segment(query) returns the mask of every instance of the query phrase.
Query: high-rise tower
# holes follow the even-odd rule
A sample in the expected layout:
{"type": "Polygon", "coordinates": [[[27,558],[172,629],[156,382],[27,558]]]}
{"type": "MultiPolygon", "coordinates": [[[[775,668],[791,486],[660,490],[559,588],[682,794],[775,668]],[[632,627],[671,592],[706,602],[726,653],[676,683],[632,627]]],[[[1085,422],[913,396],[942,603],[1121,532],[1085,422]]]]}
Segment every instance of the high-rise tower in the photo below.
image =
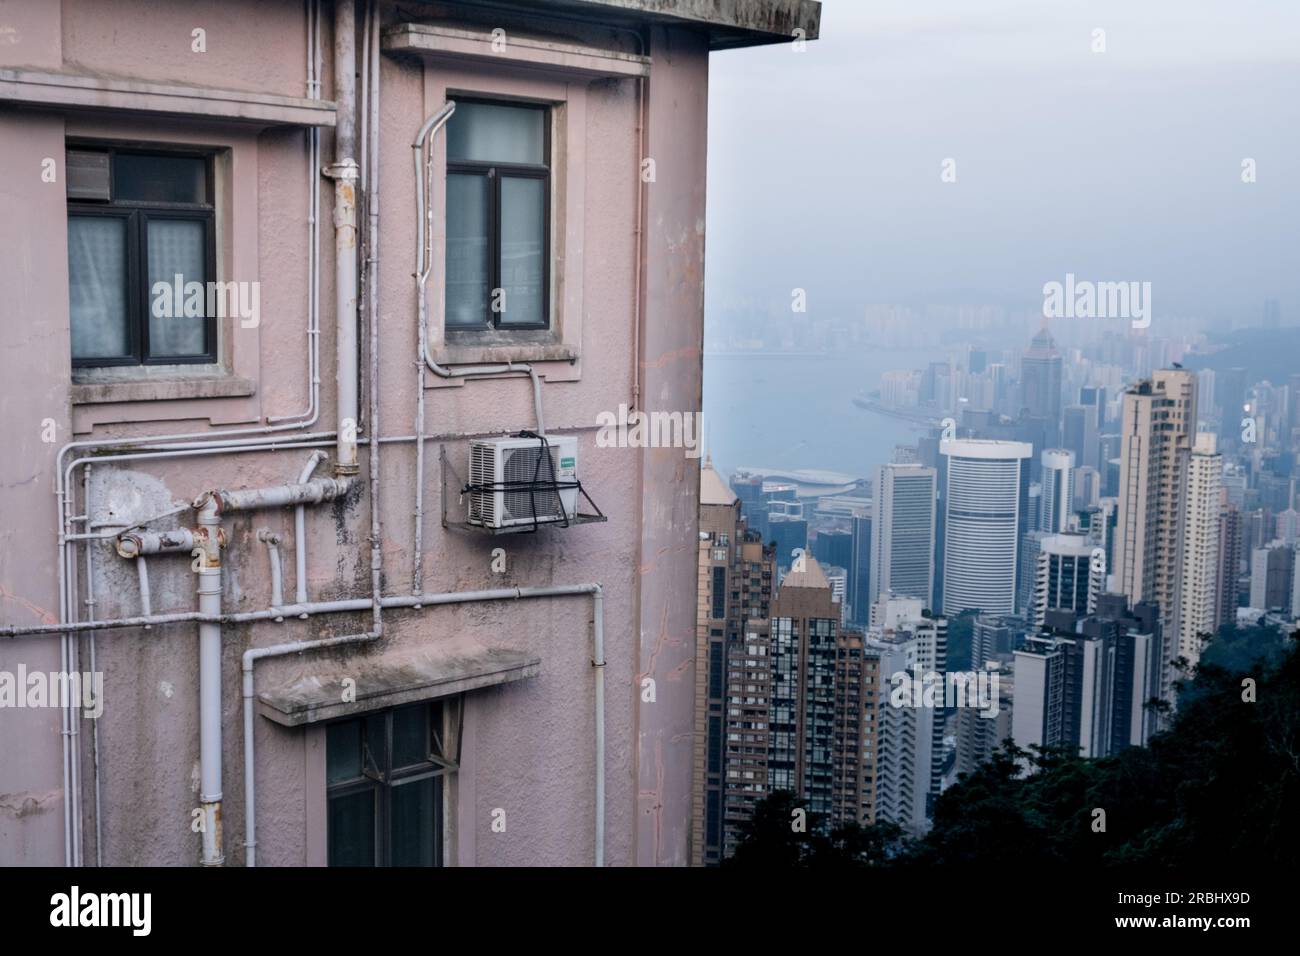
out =
{"type": "Polygon", "coordinates": [[[943,614],[951,616],[968,609],[979,609],[992,614],[1014,614],[1019,576],[1019,549],[1023,535],[1028,529],[1028,468],[1033,446],[1022,442],[986,440],[944,440],[940,449],[946,460],[943,614]]]}
{"type": "Polygon", "coordinates": [[[879,469],[875,486],[869,599],[871,604],[884,599],[891,594],[921,599],[925,607],[929,605],[933,589],[934,567],[936,495],[936,469],[916,464],[885,464],[879,469]]]}
{"type": "Polygon", "coordinates": [[[1178,642],[1179,595],[1183,522],[1186,509],[1187,477],[1197,417],[1196,373],[1180,369],[1163,369],[1124,392],[1120,445],[1120,480],[1112,589],[1127,596],[1130,602],[1151,601],[1159,607],[1163,625],[1161,698],[1172,701],[1172,662],[1178,642]]]}

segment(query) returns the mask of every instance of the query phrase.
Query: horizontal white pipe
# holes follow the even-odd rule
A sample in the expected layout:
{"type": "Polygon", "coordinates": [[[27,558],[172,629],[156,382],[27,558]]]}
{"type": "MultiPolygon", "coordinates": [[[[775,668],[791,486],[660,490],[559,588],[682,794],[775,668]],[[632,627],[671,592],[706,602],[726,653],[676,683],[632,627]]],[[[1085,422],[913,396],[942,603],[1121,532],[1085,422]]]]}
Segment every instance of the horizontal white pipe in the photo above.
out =
{"type": "Polygon", "coordinates": [[[136,558],[142,555],[151,555],[170,552],[191,552],[195,546],[194,536],[192,531],[186,527],[164,531],[150,532],[146,531],[132,532],[119,535],[117,551],[122,558],[136,558]]]}
{"type": "Polygon", "coordinates": [[[215,490],[203,493],[196,500],[193,507],[201,513],[211,508],[218,515],[233,511],[253,510],[299,504],[316,504],[345,496],[352,485],[352,479],[317,478],[304,483],[235,490],[215,490]]]}
{"type": "MultiPolygon", "coordinates": [[[[372,610],[373,600],[368,597],[286,605],[272,609],[212,615],[195,612],[177,612],[94,621],[41,625],[17,625],[0,627],[0,639],[36,636],[50,636],[94,630],[112,630],[144,627],[150,625],[209,623],[236,625],[274,620],[278,616],[313,615],[372,610]]],[[[594,585],[567,585],[544,588],[512,588],[440,594],[427,594],[384,597],[381,603],[383,608],[417,608],[427,604],[437,605],[473,601],[523,599],[532,597],[590,593],[594,585]]]]}

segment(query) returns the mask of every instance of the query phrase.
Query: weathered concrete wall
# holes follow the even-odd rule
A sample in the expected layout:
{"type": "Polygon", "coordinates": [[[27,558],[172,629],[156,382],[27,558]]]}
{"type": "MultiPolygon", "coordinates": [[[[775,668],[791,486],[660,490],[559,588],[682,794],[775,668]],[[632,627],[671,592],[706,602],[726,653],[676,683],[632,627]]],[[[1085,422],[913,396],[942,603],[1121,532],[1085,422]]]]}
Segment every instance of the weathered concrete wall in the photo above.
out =
{"type": "MultiPolygon", "coordinates": [[[[59,620],[55,541],[54,461],[59,445],[70,439],[68,388],[70,378],[64,185],[41,182],[43,160],[54,157],[62,167],[64,124],[60,117],[0,112],[0,217],[6,224],[0,278],[0,429],[5,453],[0,454],[0,618],[7,623],[53,623],[59,620]],[[45,442],[52,424],[57,442],[45,442]]],[[[63,863],[63,788],[59,710],[0,709],[0,859],[55,866],[63,863]]],[[[31,671],[51,672],[60,668],[60,639],[34,638],[0,645],[0,670],[15,672],[20,661],[31,671]]]]}
{"type": "MultiPolygon", "coordinates": [[[[61,0],[64,71],[130,78],[161,83],[207,86],[297,97],[305,96],[306,31],[302,4],[251,0],[186,0],[180,3],[158,3],[153,0],[61,0]]],[[[330,17],[330,4],[324,4],[324,17],[330,17]]],[[[329,48],[323,48],[323,58],[329,59],[329,48]]],[[[59,3],[43,3],[57,8],[59,3]]]]}
{"type": "MultiPolygon", "coordinates": [[[[632,390],[636,237],[638,89],[634,80],[569,80],[569,95],[582,103],[581,143],[565,172],[581,185],[581,201],[565,210],[581,222],[581,357],[577,363],[543,363],[547,431],[580,436],[580,476],[609,522],[493,539],[441,528],[437,441],[426,449],[424,591],[600,582],[606,590],[607,861],[613,865],[685,862],[689,809],[693,602],[698,469],[679,449],[599,448],[595,414],[628,401],[632,390]],[[657,679],[656,703],[639,702],[643,676],[657,679]],[[490,571],[492,548],[506,548],[507,572],[490,571]]],[[[240,370],[254,370],[257,391],[249,397],[80,406],[70,418],[64,186],[39,183],[40,157],[62,157],[66,120],[52,113],[0,114],[0,220],[6,239],[0,349],[5,456],[0,456],[0,624],[56,617],[54,445],[40,443],[40,421],[55,418],[59,440],[111,437],[251,422],[305,408],[308,171],[305,132],[135,117],[69,116],[68,131],[151,142],[200,142],[229,149],[221,204],[224,278],[259,279],[263,289],[259,329],[229,328],[240,370]]],[[[541,657],[540,677],[467,697],[463,766],[457,777],[456,860],[463,865],[589,864],[593,857],[594,721],[590,599],[574,598],[388,612],[384,646],[266,661],[256,669],[259,688],[303,674],[338,673],[352,654],[396,653],[464,633],[541,657]],[[506,833],[490,829],[495,808],[507,810],[506,833]]],[[[107,700],[100,720],[103,856],[107,864],[193,865],[199,854],[189,815],[197,803],[197,629],[182,625],[102,633],[96,640],[107,700]]],[[[707,50],[687,32],[656,31],[646,154],[657,160],[657,182],[648,190],[643,391],[647,408],[688,411],[700,408],[707,50]]],[[[62,11],[63,69],[301,96],[304,28],[300,3],[170,4],[65,0],[62,11]],[[190,29],[207,29],[208,55],[189,55],[190,29]],[[187,54],[159,53],[175,41],[187,54]]],[[[384,57],[381,140],[381,434],[410,435],[415,413],[414,185],[409,144],[450,71],[461,84],[476,84],[472,70],[457,71],[384,57]]],[[[63,857],[58,711],[0,711],[0,863],[58,863],[63,857]]],[[[142,516],[215,487],[246,487],[294,481],[309,452],[280,451],[94,466],[92,519],[142,516]]],[[[325,795],[315,781],[310,733],[256,722],[259,862],[266,865],[317,863],[307,821],[321,821],[325,795]]],[[[243,863],[243,766],[239,660],[246,647],[363,631],[367,614],[229,628],[223,634],[224,829],[227,864],[243,863]]],[[[363,488],[344,501],[308,509],[310,598],[369,596],[369,505],[363,488]]],[[[438,435],[501,433],[534,427],[529,383],[517,378],[430,387],[426,431],[438,435]]],[[[268,527],[284,536],[286,594],[293,595],[291,509],[228,516],[223,598],[229,611],[262,610],[270,601],[268,557],[256,531],[268,527]]],[[[382,539],[387,594],[410,591],[414,445],[383,445],[382,539]]],[[[322,429],[334,421],[331,190],[322,184],[322,429]]],[[[95,550],[97,615],[133,615],[139,608],[134,568],[101,545],[95,550]]],[[[155,612],[196,607],[188,555],[150,558],[155,612]]],[[[0,669],[58,666],[58,638],[0,643],[0,669]]],[[[81,738],[86,860],[95,859],[88,720],[81,738]]],[[[552,97],[557,77],[501,68],[493,81],[552,97]]],[[[23,60],[55,69],[49,48],[23,60]]],[[[19,4],[31,22],[36,5],[57,19],[59,6],[19,4]]],[[[448,446],[463,463],[464,440],[452,438],[448,446]]]]}
{"type": "MultiPolygon", "coordinates": [[[[637,731],[637,863],[643,865],[687,865],[694,696],[694,641],[699,482],[699,467],[675,449],[648,449],[640,464],[641,539],[639,552],[638,681],[655,680],[656,703],[639,705],[637,731]]],[[[645,262],[645,341],[643,347],[642,404],[648,411],[701,408],[702,390],[705,175],[707,116],[707,50],[702,39],[681,30],[654,29],[651,50],[656,62],[650,82],[647,154],[656,160],[656,180],[647,191],[645,262]]]]}

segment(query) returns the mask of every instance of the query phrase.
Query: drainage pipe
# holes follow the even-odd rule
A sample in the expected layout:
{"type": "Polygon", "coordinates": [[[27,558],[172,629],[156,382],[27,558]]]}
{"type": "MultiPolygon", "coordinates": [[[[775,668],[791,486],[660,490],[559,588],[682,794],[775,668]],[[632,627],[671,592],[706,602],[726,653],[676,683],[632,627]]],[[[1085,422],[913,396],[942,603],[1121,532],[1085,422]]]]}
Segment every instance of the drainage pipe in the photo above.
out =
{"type": "MultiPolygon", "coordinates": [[[[313,126],[307,131],[308,233],[308,318],[306,331],[308,351],[308,407],[305,412],[278,416],[268,416],[266,422],[273,423],[308,418],[304,425],[313,424],[319,417],[319,343],[320,339],[319,316],[319,208],[320,192],[318,179],[319,171],[320,139],[319,127],[313,126]]],[[[305,13],[306,25],[306,98],[320,100],[320,0],[307,0],[305,13]]]]}
{"type": "MultiPolygon", "coordinates": [[[[295,557],[295,577],[296,595],[298,603],[306,603],[307,597],[305,506],[300,504],[295,510],[295,537],[294,541],[295,557]]],[[[318,450],[313,452],[298,478],[300,484],[308,481],[318,465],[328,457],[325,452],[318,450]]]]}
{"type": "MultiPolygon", "coordinates": [[[[379,84],[379,4],[371,4],[366,23],[366,113],[369,117],[363,147],[369,187],[365,196],[368,216],[366,269],[369,343],[368,422],[369,433],[377,437],[379,428],[378,254],[379,218],[378,182],[379,84]]],[[[371,597],[372,625],[370,630],[357,634],[335,637],[311,643],[323,647],[375,642],[383,638],[384,631],[382,617],[382,530],[380,508],[380,441],[370,442],[368,454],[370,495],[371,597]]],[[[257,659],[297,652],[300,644],[281,644],[266,648],[247,650],[243,657],[243,677],[245,765],[245,866],[256,867],[254,724],[252,708],[253,664],[257,659]]]]}
{"type": "Polygon", "coordinates": [[[195,535],[191,529],[182,528],[156,532],[142,531],[132,531],[119,534],[116,547],[118,553],[122,558],[131,559],[139,556],[173,552],[192,552],[195,546],[195,535]]]}
{"type": "MultiPolygon", "coordinates": [[[[75,795],[73,805],[75,809],[74,862],[76,866],[83,866],[83,820],[80,812],[81,802],[80,770],[81,756],[78,738],[81,716],[77,701],[69,699],[68,703],[72,730],[71,743],[73,765],[72,782],[75,795]]],[[[95,619],[95,595],[93,583],[93,547],[87,545],[84,556],[86,580],[85,591],[86,619],[92,623],[95,619]]],[[[83,473],[83,510],[86,517],[85,527],[88,532],[92,530],[92,469],[88,465],[83,473]]],[[[98,749],[97,720],[92,725],[92,781],[96,806],[99,806],[98,749]]],[[[73,642],[74,654],[71,672],[79,673],[80,643],[74,637],[73,642]]],[[[94,630],[89,633],[89,642],[94,641],[94,630]]],[[[98,840],[95,852],[100,853],[98,840]]]]}
{"type": "Polygon", "coordinates": [[[368,22],[368,85],[369,101],[365,107],[369,118],[368,137],[365,145],[369,184],[366,196],[368,216],[367,245],[367,287],[369,346],[369,364],[368,395],[369,399],[368,434],[377,438],[368,447],[372,606],[372,637],[377,640],[383,637],[382,606],[382,572],[383,568],[380,490],[379,392],[380,340],[378,324],[379,275],[380,168],[379,157],[380,107],[380,4],[372,1],[368,22]]]}
{"type": "MultiPolygon", "coordinates": [[[[221,673],[221,625],[212,623],[199,623],[200,797],[202,814],[201,861],[204,866],[220,866],[224,864],[221,808],[222,792],[221,673]]],[[[210,497],[195,505],[199,513],[195,569],[198,577],[199,611],[204,614],[220,616],[222,604],[220,525],[220,508],[217,500],[210,497]]]]}
{"type": "Polygon", "coordinates": [[[336,370],[338,435],[335,474],[340,477],[356,474],[359,470],[356,438],[358,409],[358,363],[357,298],[358,279],[356,198],[358,171],[356,159],[356,39],[355,8],[353,0],[335,0],[334,73],[336,97],[335,159],[327,173],[334,181],[336,370]]]}
{"type": "Polygon", "coordinates": [[[231,511],[254,510],[300,504],[317,504],[345,496],[352,487],[352,481],[347,479],[317,478],[303,483],[235,490],[212,490],[199,495],[193,506],[201,515],[205,509],[212,508],[217,517],[231,511]]]}
{"type": "MultiPolygon", "coordinates": [[[[142,554],[135,558],[139,585],[141,612],[143,616],[148,617],[152,615],[151,594],[146,559],[142,554]]],[[[145,630],[151,629],[149,625],[145,625],[145,630]]]]}
{"type": "MultiPolygon", "coordinates": [[[[228,511],[256,509],[302,503],[318,503],[346,494],[351,481],[323,478],[299,484],[227,491],[213,490],[200,495],[194,503],[199,526],[195,536],[197,558],[195,568],[198,575],[199,613],[208,618],[220,618],[222,605],[221,558],[222,537],[221,516],[228,511]]],[[[224,865],[222,834],[221,624],[204,619],[199,624],[200,742],[200,797],[203,823],[201,863],[207,867],[224,865]]]]}
{"type": "Polygon", "coordinates": [[[279,545],[281,541],[281,537],[268,529],[261,529],[257,534],[257,539],[266,544],[271,573],[271,607],[278,607],[283,604],[282,567],[279,545]]]}
{"type": "MultiPolygon", "coordinates": [[[[423,435],[425,426],[425,363],[423,357],[427,350],[425,282],[432,267],[432,251],[426,247],[426,233],[429,228],[426,224],[422,153],[427,136],[431,142],[455,111],[455,101],[448,101],[443,108],[425,121],[413,143],[417,197],[417,259],[415,275],[417,282],[417,334],[419,354],[416,359],[417,373],[417,402],[415,435],[423,435]]],[[[419,593],[422,589],[423,567],[423,505],[424,463],[423,442],[417,442],[413,515],[414,527],[412,593],[419,593]]]]}

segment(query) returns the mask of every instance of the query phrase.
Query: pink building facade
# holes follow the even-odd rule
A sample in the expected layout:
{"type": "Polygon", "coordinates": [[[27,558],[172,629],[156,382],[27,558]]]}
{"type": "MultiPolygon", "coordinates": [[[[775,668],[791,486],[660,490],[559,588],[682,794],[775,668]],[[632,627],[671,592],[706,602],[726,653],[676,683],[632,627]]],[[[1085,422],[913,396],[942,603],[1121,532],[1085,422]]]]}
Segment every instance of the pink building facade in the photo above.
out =
{"type": "Polygon", "coordinates": [[[192,2],[0,0],[0,277],[0,436],[0,865],[685,865],[689,852],[699,448],[602,441],[601,413],[700,410],[707,92],[710,51],[817,35],[819,4],[794,0],[577,0],[549,3],[192,2]],[[471,473],[471,448],[522,432],[523,460],[558,463],[561,474],[471,473]],[[473,503],[513,489],[517,526],[494,529],[473,503]]]}

